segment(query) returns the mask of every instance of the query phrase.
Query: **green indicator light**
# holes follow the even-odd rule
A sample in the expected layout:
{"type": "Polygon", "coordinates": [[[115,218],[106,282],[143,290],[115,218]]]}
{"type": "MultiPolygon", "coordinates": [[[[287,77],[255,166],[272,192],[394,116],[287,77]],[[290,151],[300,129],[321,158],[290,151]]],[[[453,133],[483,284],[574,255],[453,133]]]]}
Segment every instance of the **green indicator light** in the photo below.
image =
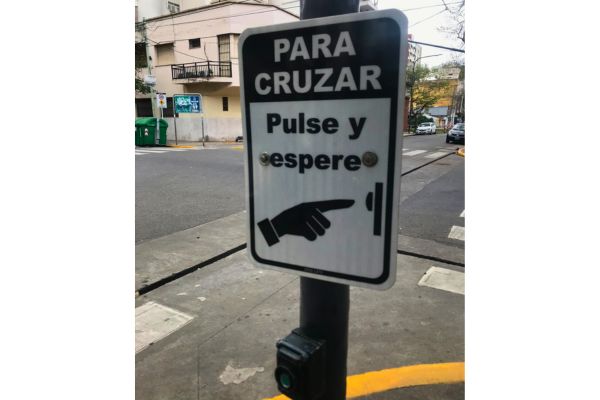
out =
{"type": "Polygon", "coordinates": [[[292,385],[292,379],[290,375],[286,372],[281,372],[279,375],[279,381],[282,387],[286,389],[290,389],[292,385]]]}

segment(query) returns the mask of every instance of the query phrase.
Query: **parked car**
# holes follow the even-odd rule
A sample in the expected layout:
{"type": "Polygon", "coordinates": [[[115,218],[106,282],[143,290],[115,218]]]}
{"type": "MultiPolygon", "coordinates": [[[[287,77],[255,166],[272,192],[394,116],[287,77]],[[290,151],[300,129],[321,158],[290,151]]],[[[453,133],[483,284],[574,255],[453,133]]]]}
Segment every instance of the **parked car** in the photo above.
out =
{"type": "Polygon", "coordinates": [[[464,123],[456,123],[452,128],[447,134],[446,139],[446,143],[457,142],[462,142],[464,145],[465,137],[465,127],[464,123]]]}
{"type": "Polygon", "coordinates": [[[435,134],[436,132],[436,127],[435,123],[431,122],[427,122],[425,123],[421,123],[417,128],[416,133],[419,134],[435,134]]]}

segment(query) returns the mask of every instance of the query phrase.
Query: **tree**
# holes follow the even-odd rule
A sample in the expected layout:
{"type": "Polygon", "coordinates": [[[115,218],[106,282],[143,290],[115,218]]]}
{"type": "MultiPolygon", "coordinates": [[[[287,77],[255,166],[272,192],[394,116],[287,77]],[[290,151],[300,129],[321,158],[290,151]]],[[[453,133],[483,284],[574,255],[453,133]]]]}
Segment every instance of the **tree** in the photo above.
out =
{"type": "Polygon", "coordinates": [[[146,48],[147,48],[145,33],[145,23],[137,23],[136,26],[136,33],[140,33],[142,37],[141,41],[135,43],[135,92],[142,94],[147,94],[152,92],[152,88],[146,84],[145,84],[143,79],[140,75],[142,74],[142,69],[148,67],[147,52],[146,48]]]}
{"type": "Polygon", "coordinates": [[[419,122],[421,114],[427,109],[435,105],[440,99],[446,95],[445,91],[448,86],[448,81],[437,79],[436,70],[432,70],[425,66],[420,65],[416,65],[407,71],[407,80],[406,85],[410,90],[409,125],[416,126],[419,122]]]}
{"type": "Polygon", "coordinates": [[[152,92],[152,88],[144,83],[143,79],[138,76],[139,72],[140,71],[136,70],[135,83],[135,91],[138,93],[143,94],[147,94],[152,92]]]}
{"type": "Polygon", "coordinates": [[[446,33],[451,37],[460,40],[463,47],[465,43],[465,1],[463,0],[458,4],[451,7],[447,4],[445,0],[442,0],[446,11],[448,12],[450,19],[450,25],[440,27],[439,30],[446,33]]]}

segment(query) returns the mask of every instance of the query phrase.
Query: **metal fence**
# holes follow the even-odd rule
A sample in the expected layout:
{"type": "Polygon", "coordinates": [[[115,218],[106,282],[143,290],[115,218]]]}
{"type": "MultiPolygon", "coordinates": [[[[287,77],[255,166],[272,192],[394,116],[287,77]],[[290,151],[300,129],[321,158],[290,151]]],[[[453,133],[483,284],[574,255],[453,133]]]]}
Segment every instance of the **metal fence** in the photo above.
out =
{"type": "Polygon", "coordinates": [[[206,78],[207,79],[213,77],[232,77],[232,71],[231,62],[207,61],[199,62],[183,64],[177,64],[171,65],[172,75],[172,79],[206,78]]]}

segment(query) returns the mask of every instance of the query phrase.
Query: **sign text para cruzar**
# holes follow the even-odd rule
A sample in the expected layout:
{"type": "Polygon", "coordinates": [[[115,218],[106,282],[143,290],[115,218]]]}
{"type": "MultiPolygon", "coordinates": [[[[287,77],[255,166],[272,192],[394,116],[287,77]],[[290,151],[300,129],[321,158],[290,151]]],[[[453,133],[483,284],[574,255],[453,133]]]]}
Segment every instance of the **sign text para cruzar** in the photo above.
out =
{"type": "MultiPolygon", "coordinates": [[[[263,72],[256,75],[254,82],[256,91],[259,95],[303,93],[314,92],[339,92],[344,90],[351,91],[381,90],[379,79],[382,69],[376,65],[362,65],[355,74],[350,67],[342,67],[335,77],[333,68],[321,68],[287,71],[276,71],[271,74],[263,72]]],[[[275,39],[273,42],[274,46],[274,63],[282,63],[282,69],[287,61],[339,57],[343,55],[355,57],[356,53],[349,31],[341,31],[337,38],[325,33],[312,35],[307,44],[303,36],[296,36],[293,41],[286,38],[275,39]]]]}

